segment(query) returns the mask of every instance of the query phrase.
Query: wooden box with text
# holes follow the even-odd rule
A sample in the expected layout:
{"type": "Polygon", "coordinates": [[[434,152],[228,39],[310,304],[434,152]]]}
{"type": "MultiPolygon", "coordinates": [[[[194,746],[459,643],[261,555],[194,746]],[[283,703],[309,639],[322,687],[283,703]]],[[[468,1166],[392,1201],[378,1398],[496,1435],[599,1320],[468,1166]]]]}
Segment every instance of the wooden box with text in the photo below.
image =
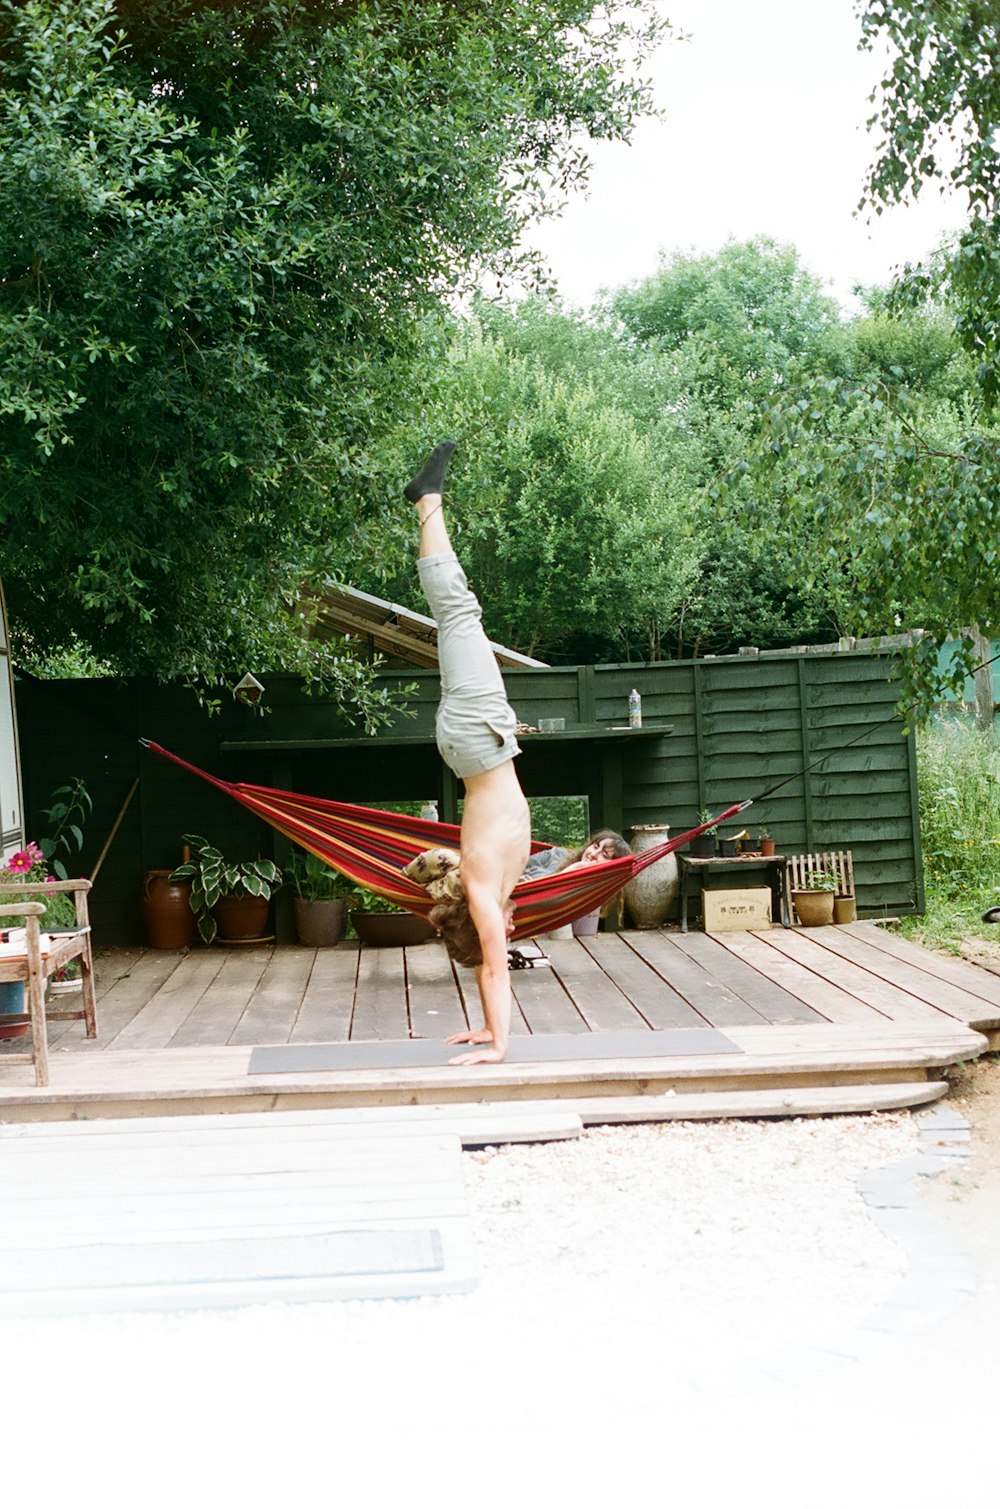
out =
{"type": "Polygon", "coordinates": [[[725,889],[702,889],[702,925],[706,932],[761,930],[771,928],[771,915],[772,893],[768,887],[752,887],[731,890],[725,889]]]}

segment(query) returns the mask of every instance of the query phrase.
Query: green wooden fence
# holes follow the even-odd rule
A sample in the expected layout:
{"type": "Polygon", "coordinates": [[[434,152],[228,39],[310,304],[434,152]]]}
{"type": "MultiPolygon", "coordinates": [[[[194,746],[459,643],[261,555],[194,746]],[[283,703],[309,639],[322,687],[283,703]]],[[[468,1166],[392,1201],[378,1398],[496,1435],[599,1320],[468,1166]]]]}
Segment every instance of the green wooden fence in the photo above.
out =
{"type": "MultiPolygon", "coordinates": [[[[776,652],[679,662],[506,671],[508,692],[522,722],[535,726],[541,717],[564,717],[566,737],[525,739],[520,771],[529,795],[587,795],[594,826],[667,822],[675,832],[693,825],[703,807],[716,811],[783,783],[732,826],[768,827],[783,853],[851,849],[861,915],[899,915],[924,910],[914,741],[897,716],[894,655],[826,651],[776,652]],[[634,686],[641,694],[644,735],[635,739],[610,733],[628,723],[628,694],[634,686]]],[[[140,782],[99,871],[92,908],[99,943],[142,942],[141,893],[145,872],[178,864],[182,832],[200,832],[233,856],[284,855],[283,840],[230,799],[139,747],[140,736],[153,739],[215,775],[363,803],[438,797],[444,816],[457,794],[445,778],[432,740],[437,674],[408,670],[387,675],[391,682],[416,685],[410,713],[373,739],[291,678],[265,675],[264,717],[227,698],[222,713],[210,718],[190,691],[149,681],[18,681],[16,689],[29,838],[43,832],[40,813],[55,785],[82,774],[95,801],[81,868],[90,873],[137,775],[140,782]]]]}

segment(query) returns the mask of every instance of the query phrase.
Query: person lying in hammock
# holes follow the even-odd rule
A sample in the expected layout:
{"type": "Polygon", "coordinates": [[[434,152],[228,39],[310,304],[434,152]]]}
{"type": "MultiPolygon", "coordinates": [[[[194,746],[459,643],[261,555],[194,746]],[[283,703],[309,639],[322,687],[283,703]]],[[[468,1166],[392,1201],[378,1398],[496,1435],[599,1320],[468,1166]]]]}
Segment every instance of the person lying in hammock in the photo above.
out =
{"type": "Polygon", "coordinates": [[[631,853],[630,846],[622,835],[611,829],[602,829],[590,834],[583,846],[572,851],[560,846],[554,846],[529,856],[521,879],[529,879],[621,858],[631,853]]]}
{"type": "Polygon", "coordinates": [[[481,608],[454,553],[443,514],[442,487],[455,442],[439,443],[403,492],[415,505],[420,523],[419,580],[437,624],[441,696],[436,716],[437,747],[444,761],[464,783],[458,894],[440,902],[429,915],[454,961],[474,968],[484,1017],[484,1028],[453,1035],[448,1043],[474,1045],[474,1050],[449,1060],[458,1065],[502,1062],[508,1047],[511,1017],[511,991],[506,944],[513,931],[512,890],[524,871],[530,848],[530,814],[513,763],[520,750],[515,737],[516,715],[508,702],[500,670],[481,624],[481,608]]]}

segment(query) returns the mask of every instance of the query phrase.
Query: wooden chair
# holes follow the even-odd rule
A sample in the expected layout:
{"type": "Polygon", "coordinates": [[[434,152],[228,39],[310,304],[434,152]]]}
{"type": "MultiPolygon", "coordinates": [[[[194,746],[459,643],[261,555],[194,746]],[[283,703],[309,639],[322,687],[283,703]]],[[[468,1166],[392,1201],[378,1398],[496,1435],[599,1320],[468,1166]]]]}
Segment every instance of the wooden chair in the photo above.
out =
{"type": "Polygon", "coordinates": [[[789,883],[792,889],[801,889],[808,876],[824,871],[833,874],[837,882],[835,894],[839,896],[854,896],[853,856],[851,851],[832,852],[788,856],[789,883]]]}
{"type": "MultiPolygon", "coordinates": [[[[20,882],[4,879],[4,892],[23,894],[24,900],[0,905],[0,930],[24,927],[23,946],[6,944],[0,952],[0,981],[23,981],[26,987],[28,1009],[26,1016],[31,1028],[32,1048],[30,1053],[2,1055],[0,1066],[13,1062],[34,1062],[37,1086],[49,1084],[47,1026],[49,1020],[85,1020],[87,1038],[97,1037],[96,1002],[87,896],[92,883],[84,878],[50,882],[20,882]],[[83,1003],[81,1008],[48,1010],[45,1001],[46,983],[58,970],[75,958],[80,963],[83,1003]],[[77,927],[70,933],[42,934],[38,921],[46,907],[32,898],[50,894],[53,890],[73,893],[77,927]]],[[[25,1019],[7,1016],[3,1025],[18,1025],[25,1019]]]]}
{"type": "Polygon", "coordinates": [[[787,897],[790,915],[792,911],[791,892],[803,888],[807,877],[818,872],[825,871],[832,874],[836,880],[835,897],[851,897],[855,895],[852,851],[833,851],[821,853],[787,856],[786,883],[788,893],[787,897]]]}

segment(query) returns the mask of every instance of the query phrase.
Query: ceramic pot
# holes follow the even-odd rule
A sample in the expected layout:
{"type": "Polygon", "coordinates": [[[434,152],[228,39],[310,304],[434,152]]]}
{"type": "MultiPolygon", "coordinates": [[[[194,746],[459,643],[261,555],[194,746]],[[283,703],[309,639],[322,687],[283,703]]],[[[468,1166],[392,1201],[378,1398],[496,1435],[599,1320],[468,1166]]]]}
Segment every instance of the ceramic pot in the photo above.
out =
{"type": "Polygon", "coordinates": [[[266,935],[270,905],[270,899],[245,895],[232,895],[219,898],[213,910],[219,939],[237,942],[262,938],[266,935]]]}
{"type": "Polygon", "coordinates": [[[774,856],[776,853],[776,840],[761,838],[759,841],[759,851],[762,856],[774,856]]]}
{"type": "Polygon", "coordinates": [[[795,911],[802,926],[812,926],[833,925],[835,893],[826,891],[800,890],[793,890],[792,895],[795,911]]]}
{"type": "Polygon", "coordinates": [[[599,932],[600,912],[600,907],[574,920],[572,924],[572,933],[574,937],[595,935],[599,932]]]}
{"type": "Polygon", "coordinates": [[[293,907],[298,940],[301,945],[315,948],[335,946],[344,937],[347,915],[347,901],[343,899],[310,900],[295,896],[293,907]]]}
{"type": "Polygon", "coordinates": [[[174,950],[193,947],[197,937],[197,921],[190,907],[192,880],[170,881],[170,870],[152,870],[145,875],[141,908],[151,948],[174,950]]]}
{"type": "MultiPolygon", "coordinates": [[[[624,889],[625,906],[634,925],[641,930],[660,927],[676,906],[679,889],[679,879],[676,855],[672,852],[646,868],[628,882],[624,889]]],[[[632,853],[641,854],[665,842],[669,835],[669,825],[649,824],[632,826],[632,853]]]]}
{"type": "Polygon", "coordinates": [[[852,895],[845,896],[835,896],[834,903],[833,919],[835,924],[847,924],[855,921],[857,917],[856,898],[852,895]]]}
{"type": "Polygon", "coordinates": [[[0,982],[0,1040],[21,1037],[29,1031],[30,1023],[18,1025],[4,1025],[5,1018],[24,1015],[27,1010],[24,981],[11,981],[9,982],[0,982]]]}
{"type": "Polygon", "coordinates": [[[412,913],[383,913],[353,910],[349,914],[352,926],[360,939],[371,946],[412,946],[426,941],[435,935],[435,928],[424,918],[412,913]]]}
{"type": "Polygon", "coordinates": [[[50,979],[48,983],[48,994],[52,996],[67,995],[81,992],[83,987],[82,978],[78,975],[74,977],[63,979],[50,979]]]}

